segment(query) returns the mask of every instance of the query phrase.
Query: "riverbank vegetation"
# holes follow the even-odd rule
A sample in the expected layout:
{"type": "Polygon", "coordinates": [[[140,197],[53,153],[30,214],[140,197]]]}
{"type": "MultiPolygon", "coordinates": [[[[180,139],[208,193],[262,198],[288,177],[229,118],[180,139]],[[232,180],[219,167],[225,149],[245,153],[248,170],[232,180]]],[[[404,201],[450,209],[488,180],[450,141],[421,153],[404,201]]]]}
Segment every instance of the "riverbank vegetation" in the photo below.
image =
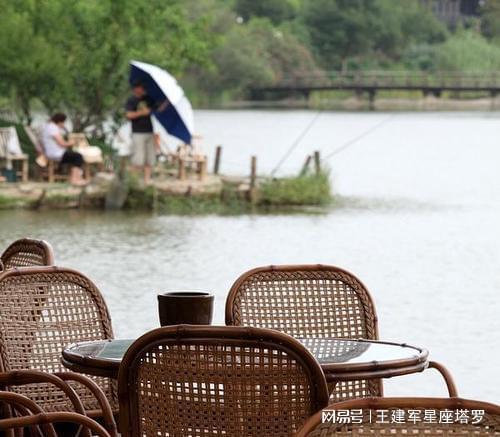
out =
{"type": "MultiPolygon", "coordinates": [[[[278,179],[262,178],[252,190],[245,180],[227,180],[213,176],[217,183],[212,186],[199,186],[197,190],[189,189],[173,193],[172,189],[176,182],[172,180],[169,190],[167,181],[158,178],[152,186],[144,186],[135,175],[130,174],[119,181],[126,198],[120,209],[131,211],[154,211],[162,214],[193,215],[219,214],[224,215],[276,212],[300,212],[309,211],[312,206],[318,212],[334,203],[327,171],[318,173],[278,179]]],[[[114,196],[113,185],[117,182],[112,175],[101,175],[84,189],[74,187],[64,183],[51,183],[33,182],[25,184],[0,184],[0,210],[21,209],[106,209],[109,195],[114,196]]]]}
{"type": "Polygon", "coordinates": [[[235,214],[259,212],[302,211],[310,207],[326,207],[333,204],[333,199],[328,171],[283,178],[265,178],[261,179],[252,193],[248,188],[242,190],[239,183],[224,181],[220,191],[193,195],[164,196],[156,187],[142,187],[135,178],[129,178],[129,194],[124,209],[139,210],[154,210],[161,213],[174,214],[235,214]]]}
{"type": "Polygon", "coordinates": [[[103,135],[105,120],[121,121],[123,101],[126,96],[128,60],[139,59],[160,65],[179,77],[196,106],[214,106],[248,98],[249,87],[271,85],[285,78],[297,80],[301,77],[329,71],[392,70],[436,72],[441,70],[484,73],[498,70],[500,62],[500,7],[497,1],[487,1],[477,17],[470,17],[448,27],[418,0],[127,0],[106,3],[99,0],[53,0],[46,2],[0,0],[0,105],[15,110],[25,123],[31,121],[35,110],[65,110],[70,116],[77,131],[86,128],[98,137],[103,135]]]}

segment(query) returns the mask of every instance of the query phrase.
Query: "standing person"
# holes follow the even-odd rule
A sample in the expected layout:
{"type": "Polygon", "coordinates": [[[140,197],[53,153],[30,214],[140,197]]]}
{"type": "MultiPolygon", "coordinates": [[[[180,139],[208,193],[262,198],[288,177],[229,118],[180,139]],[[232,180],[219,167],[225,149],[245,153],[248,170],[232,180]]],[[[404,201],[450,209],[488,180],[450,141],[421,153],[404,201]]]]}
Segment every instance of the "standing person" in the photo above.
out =
{"type": "Polygon", "coordinates": [[[61,164],[66,164],[70,166],[70,183],[77,186],[82,186],[86,184],[82,169],[84,162],[83,156],[79,153],[72,150],[71,149],[75,142],[65,140],[62,133],[66,131],[64,126],[67,116],[63,113],[55,113],[51,118],[49,122],[44,126],[41,138],[45,156],[50,160],[57,161],[61,164]]]}
{"type": "Polygon", "coordinates": [[[148,96],[144,87],[140,82],[135,82],[132,87],[132,95],[127,101],[125,106],[126,112],[126,118],[131,121],[132,129],[132,151],[131,160],[132,166],[143,170],[144,183],[147,185],[151,183],[152,169],[156,161],[156,152],[159,146],[159,136],[154,134],[151,113],[155,106],[154,100],[148,96]]]}

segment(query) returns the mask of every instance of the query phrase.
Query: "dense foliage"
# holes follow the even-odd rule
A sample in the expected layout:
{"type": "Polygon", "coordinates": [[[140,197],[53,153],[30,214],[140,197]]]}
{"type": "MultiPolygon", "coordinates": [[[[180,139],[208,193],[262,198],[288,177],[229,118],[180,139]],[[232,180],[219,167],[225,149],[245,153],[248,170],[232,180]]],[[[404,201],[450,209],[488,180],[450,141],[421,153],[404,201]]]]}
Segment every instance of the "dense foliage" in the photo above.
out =
{"type": "Polygon", "coordinates": [[[441,70],[489,72],[500,67],[500,0],[487,0],[481,15],[452,29],[447,27],[417,0],[130,0],[112,1],[90,0],[0,0],[0,97],[29,121],[35,108],[67,110],[78,129],[91,125],[98,133],[109,114],[119,116],[127,90],[128,61],[133,58],[155,63],[178,75],[195,104],[209,104],[246,97],[249,87],[274,83],[284,78],[296,78],[337,70],[387,69],[436,71],[441,70]]]}
{"type": "Polygon", "coordinates": [[[205,20],[189,20],[181,0],[122,0],[118,3],[98,0],[53,0],[49,1],[29,0],[0,0],[0,74],[3,91],[11,97],[14,103],[28,121],[32,114],[32,106],[35,101],[41,102],[49,112],[61,107],[69,113],[77,129],[93,124],[99,130],[106,116],[116,108],[123,106],[123,98],[127,88],[127,78],[128,61],[135,58],[159,64],[169,69],[175,74],[182,72],[189,64],[206,62],[209,52],[210,40],[205,33],[205,20]]]}

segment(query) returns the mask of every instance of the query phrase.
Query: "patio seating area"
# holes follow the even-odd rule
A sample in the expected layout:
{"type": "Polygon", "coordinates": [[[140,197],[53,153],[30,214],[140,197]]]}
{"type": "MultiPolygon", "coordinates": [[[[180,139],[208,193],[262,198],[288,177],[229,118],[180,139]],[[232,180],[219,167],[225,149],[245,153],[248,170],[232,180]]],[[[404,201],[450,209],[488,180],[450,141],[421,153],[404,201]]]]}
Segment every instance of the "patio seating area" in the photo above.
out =
{"type": "MultiPolygon", "coordinates": [[[[0,171],[0,182],[13,182],[44,181],[51,183],[68,181],[67,166],[57,161],[49,159],[45,156],[45,152],[38,129],[31,126],[23,126],[22,130],[26,140],[37,156],[34,162],[30,162],[29,156],[23,148],[16,127],[14,125],[7,127],[0,127],[0,171]]],[[[208,176],[207,157],[203,152],[199,143],[201,136],[193,136],[193,145],[180,144],[175,152],[165,147],[166,153],[162,150],[162,156],[167,158],[166,162],[176,170],[170,171],[177,181],[195,180],[205,182],[208,176]]],[[[74,142],[73,150],[81,154],[84,160],[83,168],[85,179],[89,180],[98,173],[106,171],[105,159],[101,148],[90,144],[86,134],[79,132],[68,134],[68,139],[74,142]]],[[[164,176],[166,172],[162,165],[158,165],[157,171],[164,176]]]]}
{"type": "MultiPolygon", "coordinates": [[[[72,269],[55,266],[54,250],[48,242],[26,238],[10,243],[0,257],[0,431],[8,435],[77,436],[247,436],[464,435],[500,435],[500,406],[476,400],[461,399],[452,375],[445,366],[430,359],[431,353],[425,347],[409,345],[402,339],[397,343],[380,339],[374,297],[355,275],[339,267],[323,265],[297,265],[260,267],[242,274],[234,283],[226,298],[226,326],[183,324],[159,327],[135,339],[114,339],[110,315],[102,293],[88,277],[72,269]],[[396,377],[404,385],[404,375],[420,373],[431,367],[443,376],[443,398],[425,398],[422,392],[410,398],[384,398],[383,379],[396,377]]],[[[151,316],[155,316],[156,309],[152,303],[151,316]]]]}

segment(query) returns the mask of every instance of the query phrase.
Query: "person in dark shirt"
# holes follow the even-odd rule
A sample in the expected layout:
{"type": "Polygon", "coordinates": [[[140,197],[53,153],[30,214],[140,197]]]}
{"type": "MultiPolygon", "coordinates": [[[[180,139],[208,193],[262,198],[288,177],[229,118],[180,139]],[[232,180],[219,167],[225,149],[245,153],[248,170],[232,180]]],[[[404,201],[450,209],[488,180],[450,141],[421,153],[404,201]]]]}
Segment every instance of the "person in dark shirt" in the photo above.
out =
{"type": "Polygon", "coordinates": [[[159,145],[159,136],[154,134],[151,113],[155,107],[155,103],[153,99],[147,95],[142,83],[137,82],[132,85],[132,95],[127,101],[125,107],[127,119],[131,121],[132,129],[132,149],[131,162],[134,167],[143,170],[145,184],[150,184],[151,180],[152,169],[156,161],[156,152],[159,145]]]}

